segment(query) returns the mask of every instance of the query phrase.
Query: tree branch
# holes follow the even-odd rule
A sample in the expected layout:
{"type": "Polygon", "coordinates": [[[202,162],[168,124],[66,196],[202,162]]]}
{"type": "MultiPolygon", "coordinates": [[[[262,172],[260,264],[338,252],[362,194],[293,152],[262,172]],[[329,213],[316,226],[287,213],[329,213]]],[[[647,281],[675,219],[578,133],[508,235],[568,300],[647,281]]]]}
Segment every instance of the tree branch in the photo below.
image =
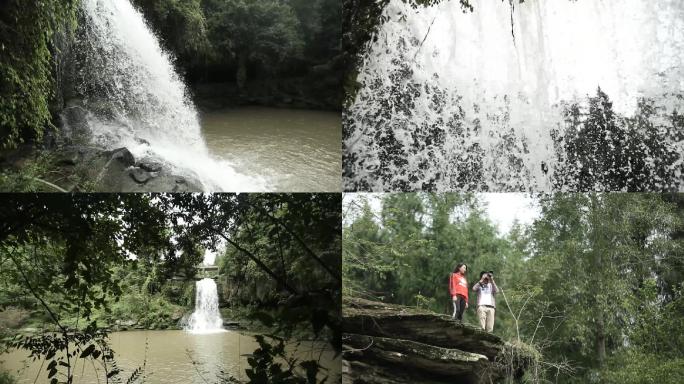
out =
{"type": "Polygon", "coordinates": [[[320,257],[316,255],[296,233],[283,223],[277,218],[272,215],[261,207],[258,207],[251,203],[247,202],[250,206],[259,210],[265,215],[270,218],[273,222],[279,225],[289,234],[303,247],[307,254],[311,257],[336,280],[342,282],[341,273],[335,273],[329,266],[324,263],[320,257]]]}
{"type": "Polygon", "coordinates": [[[285,281],[278,276],[260,260],[256,256],[233,241],[219,231],[215,229],[215,233],[216,233],[227,242],[232,245],[241,252],[247,256],[253,261],[265,272],[284,287],[291,293],[296,295],[298,292],[296,289],[292,287],[285,281]]]}
{"type": "Polygon", "coordinates": [[[17,269],[20,273],[29,290],[33,296],[37,299],[46,310],[57,326],[61,329],[63,333],[67,334],[67,329],[61,325],[57,316],[42,298],[43,297],[39,296],[31,284],[30,281],[23,270],[21,266],[14,256],[14,248],[13,251],[8,253],[8,257],[10,258],[15,265],[17,269]]]}

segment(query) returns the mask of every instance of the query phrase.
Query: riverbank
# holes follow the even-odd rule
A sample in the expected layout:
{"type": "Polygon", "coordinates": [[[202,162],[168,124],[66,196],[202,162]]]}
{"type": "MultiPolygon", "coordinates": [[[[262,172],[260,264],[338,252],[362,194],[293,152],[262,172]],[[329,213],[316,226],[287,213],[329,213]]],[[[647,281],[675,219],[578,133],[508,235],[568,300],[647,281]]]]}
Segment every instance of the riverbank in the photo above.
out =
{"type": "MultiPolygon", "coordinates": [[[[153,330],[183,330],[183,322],[191,314],[193,309],[176,305],[156,299],[148,310],[139,312],[145,315],[138,317],[127,303],[113,308],[110,315],[106,317],[101,313],[97,312],[93,318],[99,328],[111,332],[153,330]]],[[[267,324],[259,320],[265,314],[272,317],[276,316],[276,311],[251,307],[219,307],[223,322],[223,327],[227,330],[236,330],[252,334],[267,334],[300,341],[326,340],[330,338],[326,331],[316,336],[306,324],[295,324],[285,327],[281,324],[267,324]]],[[[29,335],[59,331],[58,327],[52,323],[43,311],[9,307],[0,312],[0,336],[29,335]]],[[[77,328],[77,324],[75,319],[64,318],[64,324],[69,328],[77,328]]],[[[87,322],[80,320],[80,328],[86,327],[87,322]]]]}
{"type": "Polygon", "coordinates": [[[150,158],[135,158],[127,148],[120,148],[109,150],[88,145],[57,145],[50,147],[44,147],[28,144],[17,149],[0,151],[0,192],[152,192],[157,191],[180,192],[201,192],[203,189],[200,181],[188,176],[176,174],[170,167],[150,158]]]}
{"type": "Polygon", "coordinates": [[[196,106],[203,111],[209,111],[227,108],[260,106],[261,107],[331,111],[341,113],[342,109],[342,92],[331,92],[330,89],[340,90],[340,76],[334,73],[329,73],[321,77],[299,77],[275,79],[264,78],[251,80],[244,89],[239,89],[235,82],[190,83],[190,87],[196,106]]]}

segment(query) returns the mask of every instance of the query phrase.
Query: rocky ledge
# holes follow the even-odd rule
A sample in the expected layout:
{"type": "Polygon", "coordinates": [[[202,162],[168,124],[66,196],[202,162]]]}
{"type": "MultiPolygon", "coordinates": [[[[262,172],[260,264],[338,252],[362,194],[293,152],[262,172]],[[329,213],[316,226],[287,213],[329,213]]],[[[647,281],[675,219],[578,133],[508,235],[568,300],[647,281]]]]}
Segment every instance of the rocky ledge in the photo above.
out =
{"type": "Polygon", "coordinates": [[[375,383],[379,384],[402,383],[454,383],[475,384],[495,382],[523,377],[525,368],[535,360],[534,353],[521,346],[514,346],[495,335],[484,332],[478,328],[457,322],[446,316],[397,305],[358,299],[345,299],[343,305],[343,384],[375,383]]]}
{"type": "MultiPolygon", "coordinates": [[[[153,159],[145,158],[137,159],[127,148],[107,149],[90,145],[90,125],[87,112],[78,100],[71,100],[60,114],[59,129],[46,134],[42,143],[26,144],[14,150],[0,151],[0,171],[7,170],[25,174],[39,191],[54,192],[76,192],[83,191],[106,192],[199,192],[203,190],[201,182],[195,178],[178,175],[174,169],[153,159]],[[39,172],[24,172],[37,167],[39,172]]],[[[12,184],[3,187],[14,192],[12,184]]],[[[144,144],[144,139],[139,139],[144,144]]]]}
{"type": "MultiPolygon", "coordinates": [[[[35,168],[38,163],[41,170],[36,176],[29,172],[27,176],[39,191],[52,192],[80,192],[84,191],[107,192],[202,192],[202,186],[199,180],[176,174],[170,167],[151,159],[135,159],[132,153],[126,148],[108,150],[92,146],[71,144],[55,146],[48,149],[40,149],[27,145],[16,150],[0,153],[0,169],[21,172],[26,168],[35,168]]],[[[8,184],[9,191],[14,191],[13,186],[8,184]]]]}
{"type": "Polygon", "coordinates": [[[85,179],[91,181],[93,190],[101,192],[137,192],[156,191],[179,192],[196,192],[202,190],[200,182],[186,177],[175,175],[169,167],[150,159],[144,159],[136,160],[127,148],[104,150],[99,148],[80,146],[67,146],[56,150],[54,154],[55,164],[65,173],[81,173],[85,179]]]}

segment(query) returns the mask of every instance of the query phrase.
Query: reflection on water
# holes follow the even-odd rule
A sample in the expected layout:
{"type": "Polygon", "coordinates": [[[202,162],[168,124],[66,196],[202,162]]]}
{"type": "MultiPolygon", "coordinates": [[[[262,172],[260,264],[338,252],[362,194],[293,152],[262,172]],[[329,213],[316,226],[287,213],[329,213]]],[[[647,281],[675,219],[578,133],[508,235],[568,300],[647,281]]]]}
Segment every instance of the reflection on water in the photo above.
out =
{"type": "MultiPolygon", "coordinates": [[[[117,365],[125,372],[121,375],[125,382],[132,371],[145,365],[145,383],[194,384],[216,383],[220,371],[246,381],[245,368],[249,367],[245,354],[251,353],[259,346],[252,336],[233,331],[198,335],[176,330],[172,331],[141,331],[115,332],[110,335],[110,345],[115,352],[117,365]]],[[[37,382],[47,382],[47,371],[44,365],[41,372],[41,361],[32,362],[27,358],[28,352],[22,350],[0,355],[0,367],[9,371],[17,377],[20,384],[37,382]],[[41,377],[36,381],[39,372],[41,377]]],[[[322,365],[335,371],[332,376],[339,377],[339,359],[334,359],[334,353],[326,348],[321,343],[303,342],[298,346],[291,344],[288,348],[289,352],[295,355],[299,360],[319,359],[322,365]]],[[[76,377],[73,384],[91,384],[104,383],[103,370],[99,363],[80,359],[75,367],[76,377]]]]}
{"type": "Polygon", "coordinates": [[[268,191],[309,192],[341,192],[341,115],[336,112],[279,109],[260,107],[244,107],[204,113],[201,118],[204,137],[212,154],[230,162],[240,174],[265,176],[273,184],[268,186],[268,191]]]}

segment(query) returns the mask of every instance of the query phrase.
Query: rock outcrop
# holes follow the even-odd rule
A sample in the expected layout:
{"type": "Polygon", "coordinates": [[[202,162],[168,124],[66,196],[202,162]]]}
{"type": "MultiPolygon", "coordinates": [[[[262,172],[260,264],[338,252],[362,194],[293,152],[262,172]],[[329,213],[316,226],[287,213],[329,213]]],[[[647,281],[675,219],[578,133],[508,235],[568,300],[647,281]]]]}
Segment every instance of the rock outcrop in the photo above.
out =
{"type": "MultiPolygon", "coordinates": [[[[60,122],[61,132],[55,140],[57,144],[50,150],[56,159],[54,165],[58,167],[58,172],[68,176],[61,179],[66,180],[71,179],[80,184],[84,179],[90,184],[88,188],[98,192],[197,192],[202,191],[201,183],[197,180],[175,174],[169,166],[148,158],[135,159],[132,153],[126,148],[121,148],[110,150],[92,146],[90,142],[91,131],[89,113],[79,99],[70,99],[60,115],[60,122]]],[[[79,186],[77,184],[67,185],[63,183],[56,183],[61,187],[70,191],[79,186]]],[[[146,143],[142,138],[140,143],[146,143]]]]}
{"type": "Polygon", "coordinates": [[[199,192],[203,191],[202,183],[194,177],[181,175],[169,165],[150,158],[137,158],[126,148],[107,149],[91,144],[91,129],[88,112],[79,100],[70,100],[60,114],[59,129],[48,132],[45,136],[43,146],[35,143],[22,146],[15,150],[8,150],[0,153],[0,170],[8,170],[18,172],[27,167],[38,168],[37,177],[29,172],[27,177],[36,183],[40,191],[57,192],[76,192],[83,191],[106,192],[199,192]]]}
{"type": "Polygon", "coordinates": [[[455,383],[474,384],[496,382],[506,378],[520,378],[525,369],[535,358],[533,353],[507,343],[497,336],[468,325],[460,323],[446,316],[401,306],[359,299],[345,299],[343,306],[344,328],[343,341],[343,384],[368,383],[386,384],[395,383],[455,383]]]}
{"type": "MultiPolygon", "coordinates": [[[[76,180],[86,179],[92,185],[88,188],[100,192],[139,192],[156,191],[179,192],[194,192],[202,190],[200,182],[181,176],[173,174],[171,169],[160,164],[146,159],[138,160],[125,148],[110,150],[86,146],[75,145],[57,148],[53,150],[54,164],[63,175],[77,175],[76,180]]],[[[61,181],[60,186],[67,190],[73,190],[76,185],[68,185],[61,181]]]]}

